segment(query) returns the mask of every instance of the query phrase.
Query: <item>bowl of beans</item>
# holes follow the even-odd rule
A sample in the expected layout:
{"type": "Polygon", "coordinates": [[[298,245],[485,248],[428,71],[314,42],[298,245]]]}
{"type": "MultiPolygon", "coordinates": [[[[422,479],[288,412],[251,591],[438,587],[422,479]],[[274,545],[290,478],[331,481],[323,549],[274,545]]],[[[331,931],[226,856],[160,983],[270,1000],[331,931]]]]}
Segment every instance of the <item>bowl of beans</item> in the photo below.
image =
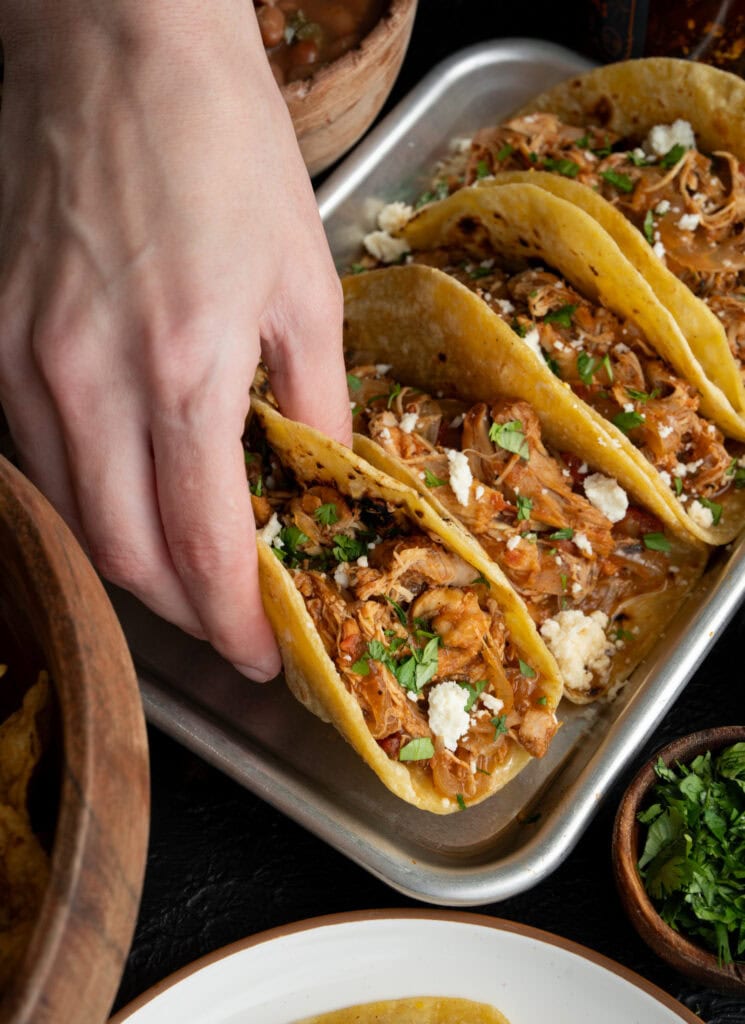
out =
{"type": "Polygon", "coordinates": [[[416,9],[416,0],[254,0],[256,14],[267,55],[290,112],[302,154],[311,176],[324,170],[356,142],[371,124],[390,92],[406,52],[416,9]]]}

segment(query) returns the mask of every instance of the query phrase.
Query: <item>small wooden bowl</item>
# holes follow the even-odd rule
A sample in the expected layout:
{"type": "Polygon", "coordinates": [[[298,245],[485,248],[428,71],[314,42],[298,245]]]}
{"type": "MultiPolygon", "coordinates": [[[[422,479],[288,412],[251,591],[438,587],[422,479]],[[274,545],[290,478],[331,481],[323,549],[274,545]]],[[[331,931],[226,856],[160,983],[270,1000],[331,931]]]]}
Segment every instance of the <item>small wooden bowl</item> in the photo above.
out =
{"type": "Polygon", "coordinates": [[[689,763],[697,756],[709,750],[716,752],[737,742],[745,741],[745,725],[709,729],[685,736],[667,745],[657,752],[635,777],[623,797],[615,819],[613,834],[613,863],[617,887],[622,904],[638,933],[657,954],[678,971],[709,987],[724,991],[745,993],[745,963],[720,964],[717,957],[674,930],[662,920],[647,894],[637,869],[640,852],[640,827],[636,816],[648,803],[651,789],[658,780],[653,768],[660,756],[667,766],[674,762],[689,763]]]}
{"type": "Polygon", "coordinates": [[[416,10],[417,0],[391,0],[386,12],[358,47],[346,53],[308,79],[287,84],[282,89],[294,126],[300,149],[311,177],[323,171],[352,146],[368,128],[382,107],[392,88],[406,52],[416,10]]]}
{"type": "Polygon", "coordinates": [[[6,460],[0,457],[0,616],[6,636],[37,665],[48,668],[56,707],[53,741],[58,753],[52,769],[52,807],[56,812],[49,884],[29,944],[17,974],[0,999],[0,1020],[5,1024],[51,1024],[69,1020],[81,1024],[99,1024],[108,1016],[130,945],[142,887],[149,820],[149,780],[146,734],[135,672],[120,626],[98,577],[66,525],[38,491],[6,460]]]}

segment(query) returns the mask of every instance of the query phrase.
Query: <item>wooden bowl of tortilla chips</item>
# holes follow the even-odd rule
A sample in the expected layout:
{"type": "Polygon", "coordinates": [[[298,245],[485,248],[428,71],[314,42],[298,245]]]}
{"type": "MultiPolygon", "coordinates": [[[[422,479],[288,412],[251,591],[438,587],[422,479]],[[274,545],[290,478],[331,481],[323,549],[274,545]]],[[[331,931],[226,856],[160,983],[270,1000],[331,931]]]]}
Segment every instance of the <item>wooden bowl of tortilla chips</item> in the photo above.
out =
{"type": "Polygon", "coordinates": [[[74,1021],[78,1024],[98,1024],[108,1016],[127,954],[138,907],[146,852],[149,796],[146,736],[135,674],[120,627],[100,581],[65,524],[37,490],[7,460],[0,458],[0,773],[0,1019],[5,1024],[74,1021]]]}

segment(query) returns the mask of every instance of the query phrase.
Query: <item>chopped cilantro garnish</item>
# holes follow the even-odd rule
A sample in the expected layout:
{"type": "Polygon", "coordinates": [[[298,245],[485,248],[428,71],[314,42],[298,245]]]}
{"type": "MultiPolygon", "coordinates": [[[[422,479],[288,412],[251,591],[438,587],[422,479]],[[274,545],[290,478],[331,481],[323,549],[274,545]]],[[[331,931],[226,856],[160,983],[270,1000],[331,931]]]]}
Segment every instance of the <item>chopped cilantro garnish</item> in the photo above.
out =
{"type": "Polygon", "coordinates": [[[647,163],[646,157],[644,154],[640,155],[634,151],[628,151],[626,154],[626,158],[635,166],[645,166],[647,163]]]}
{"type": "Polygon", "coordinates": [[[339,518],[336,506],[333,502],[320,505],[314,512],[314,519],[323,525],[332,525],[336,523],[339,518]]]}
{"type": "Polygon", "coordinates": [[[536,703],[541,706],[545,706],[547,703],[547,697],[544,695],[537,699],[536,703]]]}
{"type": "Polygon", "coordinates": [[[635,411],[625,411],[618,414],[612,418],[612,423],[625,434],[644,423],[644,416],[635,411]]]}
{"type": "Polygon", "coordinates": [[[546,364],[553,374],[557,376],[557,377],[561,377],[559,365],[557,361],[553,357],[548,354],[544,352],[544,357],[546,364]]]}
{"type": "Polygon", "coordinates": [[[512,330],[520,337],[523,338],[527,335],[527,328],[521,324],[515,319],[511,325],[512,330]]]}
{"type": "Polygon", "coordinates": [[[482,179],[486,177],[490,176],[491,172],[488,164],[486,160],[481,160],[477,162],[476,171],[476,175],[477,179],[482,179]]]}
{"type": "Polygon", "coordinates": [[[562,591],[566,591],[568,583],[568,578],[566,574],[562,573],[560,576],[560,580],[562,591]]]}
{"type": "Polygon", "coordinates": [[[351,670],[357,674],[365,676],[369,674],[370,671],[367,657],[365,655],[351,666],[351,670]]]}
{"type": "Polygon", "coordinates": [[[561,175],[571,178],[575,178],[578,174],[580,169],[577,163],[567,158],[555,159],[548,157],[544,159],[543,166],[545,169],[558,172],[561,175]]]}
{"type": "Polygon", "coordinates": [[[493,268],[478,265],[469,270],[469,277],[472,279],[479,279],[491,275],[493,272],[493,268]]]}
{"type": "Polygon", "coordinates": [[[613,382],[614,376],[609,354],[607,352],[602,359],[602,364],[605,370],[607,375],[610,382],[613,382]]]}
{"type": "Polygon", "coordinates": [[[612,151],[609,136],[605,134],[604,141],[604,145],[593,149],[594,154],[599,157],[604,157],[609,155],[612,151]]]}
{"type": "Polygon", "coordinates": [[[396,382],[393,386],[388,396],[387,403],[387,407],[390,409],[395,398],[401,393],[402,387],[400,383],[396,382]]]}
{"type": "Polygon", "coordinates": [[[549,539],[554,540],[569,540],[573,538],[574,532],[572,528],[562,528],[549,535],[549,539]]]}
{"type": "Polygon", "coordinates": [[[583,350],[578,354],[576,363],[579,376],[585,386],[589,387],[591,386],[594,374],[599,367],[598,360],[583,350]]]}
{"type": "Polygon", "coordinates": [[[462,811],[466,810],[467,806],[464,798],[462,794],[459,792],[456,796],[459,808],[462,811]]]}
{"type": "Polygon", "coordinates": [[[583,136],[574,143],[575,146],[580,149],[591,149],[591,143],[589,135],[586,131],[583,136]]]}
{"type": "Polygon", "coordinates": [[[683,479],[679,476],[675,476],[673,479],[674,488],[677,496],[681,496],[683,489],[683,479]]]}
{"type": "Polygon", "coordinates": [[[565,304],[559,308],[550,312],[543,317],[544,322],[551,323],[557,323],[561,326],[568,329],[572,326],[572,317],[577,307],[576,304],[565,304]]]}
{"type": "Polygon", "coordinates": [[[644,534],[642,539],[645,547],[650,550],[664,552],[669,552],[671,549],[671,543],[664,533],[658,532],[644,534]]]}
{"type": "Polygon", "coordinates": [[[517,454],[525,460],[529,459],[530,454],[528,442],[524,433],[522,422],[518,420],[513,420],[502,424],[493,422],[489,431],[489,437],[492,442],[507,451],[517,454]]]}
{"type": "Polygon", "coordinates": [[[473,579],[469,585],[473,586],[478,585],[484,585],[490,589],[490,583],[483,575],[479,575],[473,579]]]}
{"type": "Polygon", "coordinates": [[[533,501],[529,498],[521,495],[517,495],[517,520],[520,521],[529,519],[533,506],[533,501]]]}
{"type": "Polygon", "coordinates": [[[390,597],[384,594],[386,600],[393,608],[401,624],[406,626],[408,621],[406,612],[403,609],[400,604],[390,597]]]}
{"type": "Polygon", "coordinates": [[[414,204],[414,209],[418,209],[424,205],[447,197],[449,193],[449,187],[447,181],[441,180],[436,183],[433,191],[426,191],[418,197],[414,204]]]}
{"type": "Polygon", "coordinates": [[[458,680],[458,684],[469,694],[465,704],[464,710],[470,712],[480,695],[488,684],[488,680],[481,680],[473,684],[458,680]]]}
{"type": "Polygon", "coordinates": [[[399,761],[410,761],[425,760],[434,756],[434,746],[430,737],[419,737],[411,740],[400,749],[399,754],[399,761]]]}
{"type": "Polygon", "coordinates": [[[333,537],[334,545],[332,552],[333,556],[340,562],[350,562],[355,561],[362,556],[366,554],[367,546],[365,542],[345,535],[340,534],[333,537]]]}
{"type": "Polygon", "coordinates": [[[529,158],[532,163],[533,163],[537,162],[538,158],[538,154],[533,151],[532,150],[529,154],[529,158]]]}
{"type": "Polygon", "coordinates": [[[370,268],[358,263],[353,263],[350,267],[350,272],[355,275],[361,274],[370,268]]]}
{"type": "Polygon", "coordinates": [[[615,639],[625,641],[630,641],[634,639],[633,634],[629,631],[619,626],[615,631],[615,639]]]}
{"type": "Polygon", "coordinates": [[[655,225],[653,212],[649,208],[645,216],[643,224],[643,229],[645,237],[649,244],[653,245],[655,240],[654,235],[655,225]]]}
{"type": "Polygon", "coordinates": [[[302,560],[303,554],[299,549],[309,541],[309,537],[305,534],[296,526],[292,524],[282,528],[278,536],[282,543],[281,548],[282,552],[285,556],[284,560],[290,567],[294,567],[302,560]]]}
{"type": "Polygon", "coordinates": [[[626,387],[625,389],[629,397],[637,401],[646,402],[659,397],[659,389],[655,389],[649,393],[632,388],[626,387]]]}
{"type": "Polygon", "coordinates": [[[357,390],[361,387],[362,383],[362,379],[360,377],[348,372],[346,375],[348,386],[353,390],[357,390]]]}
{"type": "Polygon", "coordinates": [[[249,485],[250,493],[257,497],[263,497],[263,478],[260,474],[255,483],[249,485]]]}
{"type": "Polygon", "coordinates": [[[432,471],[425,467],[425,474],[424,479],[425,485],[429,488],[435,488],[443,486],[448,482],[441,479],[435,475],[432,471]]]}
{"type": "Polygon", "coordinates": [[[626,175],[611,169],[606,171],[601,172],[601,177],[620,191],[626,193],[631,193],[634,189],[634,182],[626,175]]]}
{"type": "Polygon", "coordinates": [[[509,144],[505,144],[499,151],[497,154],[497,160],[502,161],[508,158],[512,154],[514,150],[513,146],[509,144]]]}
{"type": "Polygon", "coordinates": [[[725,475],[734,477],[734,482],[735,488],[740,489],[745,487],[745,466],[739,466],[737,458],[733,458],[725,473],[725,475]]]}
{"type": "Polygon", "coordinates": [[[723,508],[721,504],[712,501],[706,498],[702,497],[697,499],[703,506],[711,511],[712,515],[712,525],[717,526],[721,519],[723,508]]]}
{"type": "Polygon", "coordinates": [[[491,718],[491,723],[495,728],[495,734],[494,739],[496,740],[497,736],[508,733],[507,718],[506,714],[502,714],[498,716],[491,718]]]}
{"type": "Polygon", "coordinates": [[[519,665],[521,674],[526,678],[531,679],[536,678],[537,674],[535,670],[529,665],[521,659],[519,659],[519,665]]]}
{"type": "Polygon", "coordinates": [[[686,147],[680,144],[675,144],[660,160],[660,166],[664,168],[671,168],[677,164],[682,159],[686,152],[686,147]]]}

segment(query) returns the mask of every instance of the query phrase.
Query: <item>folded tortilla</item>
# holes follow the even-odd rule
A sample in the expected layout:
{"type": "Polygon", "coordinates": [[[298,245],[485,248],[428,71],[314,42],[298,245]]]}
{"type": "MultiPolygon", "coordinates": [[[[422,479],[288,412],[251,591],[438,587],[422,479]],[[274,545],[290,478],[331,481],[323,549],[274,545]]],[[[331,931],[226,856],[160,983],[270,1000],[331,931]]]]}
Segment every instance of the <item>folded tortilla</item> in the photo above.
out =
{"type": "Polygon", "coordinates": [[[499,569],[455,521],[438,516],[414,491],[380,472],[350,451],[309,428],[286,419],[256,396],[247,443],[247,468],[260,535],[258,544],[263,600],[282,652],[286,680],[293,694],[317,716],[332,723],[393,793],[421,809],[444,814],[475,804],[499,790],[535,756],[543,756],[557,727],[555,710],[563,691],[558,670],[527,611],[499,569]],[[260,425],[260,437],[250,435],[260,425]]]}
{"type": "Polygon", "coordinates": [[[528,181],[576,204],[603,226],[672,315],[709,379],[721,389],[739,415],[745,417],[745,327],[739,306],[745,315],[745,252],[741,241],[745,214],[745,173],[738,162],[745,160],[745,84],[739,76],[693,61],[656,57],[604,66],[562,83],[534,99],[499,129],[486,129],[475,136],[471,165],[483,160],[481,186],[528,181]],[[562,124],[551,124],[544,115],[555,115],[562,124]],[[580,129],[572,134],[564,129],[569,125],[580,129]]]}
{"type": "MultiPolygon", "coordinates": [[[[743,423],[720,389],[709,381],[669,312],[656,298],[646,282],[599,224],[567,201],[529,184],[513,184],[491,189],[464,189],[418,212],[403,230],[414,260],[433,260],[477,293],[490,314],[479,328],[487,336],[499,329],[500,347],[485,342],[478,371],[486,380],[499,381],[512,352],[520,352],[519,363],[530,368],[531,379],[557,402],[599,448],[610,447],[614,478],[634,494],[643,494],[671,529],[677,524],[704,543],[719,544],[733,540],[745,523],[745,461],[743,457],[743,423]],[[514,274],[537,274],[537,287],[528,293],[512,288],[514,274]],[[519,335],[535,345],[528,353],[519,335]]],[[[469,339],[471,350],[482,343],[469,339]]]]}
{"type": "Polygon", "coordinates": [[[430,267],[413,266],[377,271],[345,279],[345,345],[347,352],[349,393],[355,416],[355,450],[370,462],[418,490],[440,515],[458,519],[500,567],[525,603],[562,670],[567,698],[582,704],[615,692],[649,651],[704,570],[707,549],[659,515],[664,506],[646,480],[636,480],[640,491],[628,494],[616,479],[618,454],[582,412],[568,390],[536,374],[532,351],[473,294],[453,279],[430,267]]]}

